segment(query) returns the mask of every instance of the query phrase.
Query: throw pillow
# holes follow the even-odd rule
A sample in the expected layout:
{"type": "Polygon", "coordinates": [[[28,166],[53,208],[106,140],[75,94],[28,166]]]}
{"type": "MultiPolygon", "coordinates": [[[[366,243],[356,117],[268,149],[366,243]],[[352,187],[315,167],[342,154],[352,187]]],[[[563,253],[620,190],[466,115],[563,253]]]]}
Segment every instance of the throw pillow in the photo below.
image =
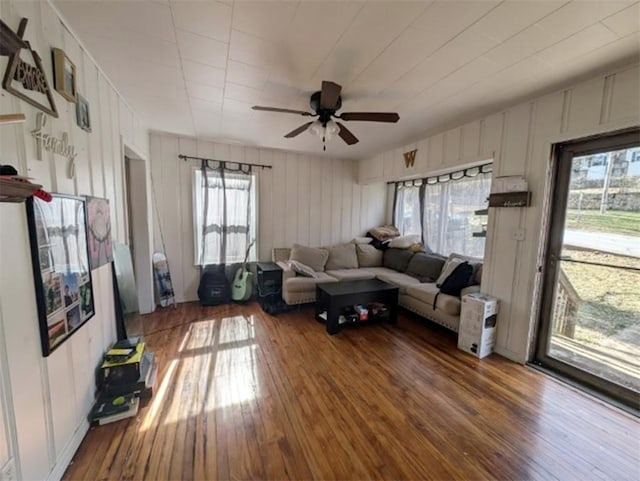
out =
{"type": "Polygon", "coordinates": [[[462,289],[468,286],[471,277],[473,273],[473,268],[467,261],[463,261],[458,264],[445,280],[440,284],[436,284],[442,293],[455,296],[459,296],[462,289]]]}
{"type": "Polygon", "coordinates": [[[356,237],[352,239],[351,243],[358,245],[361,244],[369,244],[372,242],[373,238],[369,237],[356,237]]]}
{"type": "Polygon", "coordinates": [[[483,264],[479,263],[474,266],[474,274],[472,277],[472,285],[480,285],[482,280],[483,264]]]}
{"type": "Polygon", "coordinates": [[[292,270],[298,274],[302,275],[302,276],[315,278],[318,277],[315,271],[310,267],[300,262],[293,260],[289,260],[287,263],[292,270]]]}
{"type": "Polygon", "coordinates": [[[328,247],[328,259],[326,263],[325,270],[353,269],[358,268],[358,260],[356,252],[356,244],[351,243],[328,247]]]}
{"type": "Polygon", "coordinates": [[[400,272],[404,272],[411,258],[413,257],[414,253],[406,249],[390,248],[384,251],[383,260],[383,266],[400,272]]]}
{"type": "Polygon", "coordinates": [[[326,249],[303,246],[298,244],[294,244],[291,251],[289,260],[294,260],[308,266],[316,272],[321,272],[325,270],[325,265],[328,259],[329,253],[326,249]]]}
{"type": "Polygon", "coordinates": [[[400,234],[398,230],[395,226],[387,225],[379,227],[373,228],[366,233],[375,239],[382,240],[387,240],[399,236],[400,234]]]}
{"type": "Polygon", "coordinates": [[[445,263],[446,258],[437,254],[416,253],[410,260],[406,269],[405,273],[420,280],[423,283],[430,283],[435,281],[438,277],[445,263]]]}
{"type": "Polygon", "coordinates": [[[356,246],[356,249],[359,267],[381,267],[383,264],[383,251],[380,250],[371,245],[360,244],[356,246]]]}
{"type": "Polygon", "coordinates": [[[389,243],[389,248],[399,248],[406,249],[410,247],[415,243],[419,243],[421,239],[419,235],[409,235],[403,236],[393,238],[389,243]]]}
{"type": "Polygon", "coordinates": [[[461,258],[453,254],[452,253],[446,261],[442,270],[436,281],[436,285],[441,285],[447,278],[453,272],[457,266],[466,261],[461,258]]]}

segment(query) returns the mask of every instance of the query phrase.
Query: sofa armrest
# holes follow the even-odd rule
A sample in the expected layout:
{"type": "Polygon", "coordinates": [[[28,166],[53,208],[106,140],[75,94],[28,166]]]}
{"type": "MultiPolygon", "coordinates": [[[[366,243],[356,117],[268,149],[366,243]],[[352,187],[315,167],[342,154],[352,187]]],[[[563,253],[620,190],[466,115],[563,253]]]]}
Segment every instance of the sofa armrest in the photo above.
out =
{"type": "Polygon", "coordinates": [[[287,279],[297,276],[296,275],[296,274],[290,267],[287,263],[282,261],[279,261],[275,263],[282,269],[282,280],[283,286],[287,279]]]}
{"type": "Polygon", "coordinates": [[[479,293],[480,291],[480,285],[473,285],[462,289],[460,293],[460,298],[464,297],[465,295],[475,293],[479,293]]]}

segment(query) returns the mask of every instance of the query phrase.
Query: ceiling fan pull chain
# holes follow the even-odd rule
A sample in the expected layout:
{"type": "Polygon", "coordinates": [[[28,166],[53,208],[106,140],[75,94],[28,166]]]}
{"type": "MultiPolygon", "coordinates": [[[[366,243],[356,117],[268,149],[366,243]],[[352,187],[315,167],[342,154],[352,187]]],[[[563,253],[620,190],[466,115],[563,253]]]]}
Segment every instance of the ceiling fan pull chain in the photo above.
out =
{"type": "Polygon", "coordinates": [[[325,136],[324,134],[322,138],[323,144],[323,151],[326,151],[326,143],[325,136]]]}

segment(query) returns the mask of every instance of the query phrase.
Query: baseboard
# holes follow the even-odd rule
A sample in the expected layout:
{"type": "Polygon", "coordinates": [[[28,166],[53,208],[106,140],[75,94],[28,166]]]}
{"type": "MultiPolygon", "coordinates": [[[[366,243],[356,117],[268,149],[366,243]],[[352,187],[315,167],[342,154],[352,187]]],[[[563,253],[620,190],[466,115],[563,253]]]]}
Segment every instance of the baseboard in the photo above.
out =
{"type": "Polygon", "coordinates": [[[87,420],[83,420],[76,430],[73,436],[65,448],[62,452],[53,468],[46,479],[46,481],[60,481],[70,463],[89,429],[89,424],[87,420]]]}
{"type": "Polygon", "coordinates": [[[522,355],[518,355],[518,354],[508,349],[496,345],[494,348],[494,352],[506,358],[519,364],[525,364],[526,362],[522,355]]]}

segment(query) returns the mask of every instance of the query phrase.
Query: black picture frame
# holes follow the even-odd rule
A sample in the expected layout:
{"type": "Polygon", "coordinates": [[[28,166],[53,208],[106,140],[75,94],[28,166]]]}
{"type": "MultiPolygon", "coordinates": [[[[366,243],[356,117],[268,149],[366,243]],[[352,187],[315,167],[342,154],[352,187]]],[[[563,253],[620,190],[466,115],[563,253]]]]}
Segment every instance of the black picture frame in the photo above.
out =
{"type": "Polygon", "coordinates": [[[41,343],[43,356],[47,357],[95,315],[95,307],[87,240],[87,228],[86,203],[83,197],[59,194],[54,194],[50,203],[34,197],[28,198],[26,203],[36,300],[38,311],[41,343]]]}
{"type": "Polygon", "coordinates": [[[76,96],[76,116],[77,124],[79,127],[87,132],[92,132],[89,106],[87,99],[78,93],[76,96]]]}

